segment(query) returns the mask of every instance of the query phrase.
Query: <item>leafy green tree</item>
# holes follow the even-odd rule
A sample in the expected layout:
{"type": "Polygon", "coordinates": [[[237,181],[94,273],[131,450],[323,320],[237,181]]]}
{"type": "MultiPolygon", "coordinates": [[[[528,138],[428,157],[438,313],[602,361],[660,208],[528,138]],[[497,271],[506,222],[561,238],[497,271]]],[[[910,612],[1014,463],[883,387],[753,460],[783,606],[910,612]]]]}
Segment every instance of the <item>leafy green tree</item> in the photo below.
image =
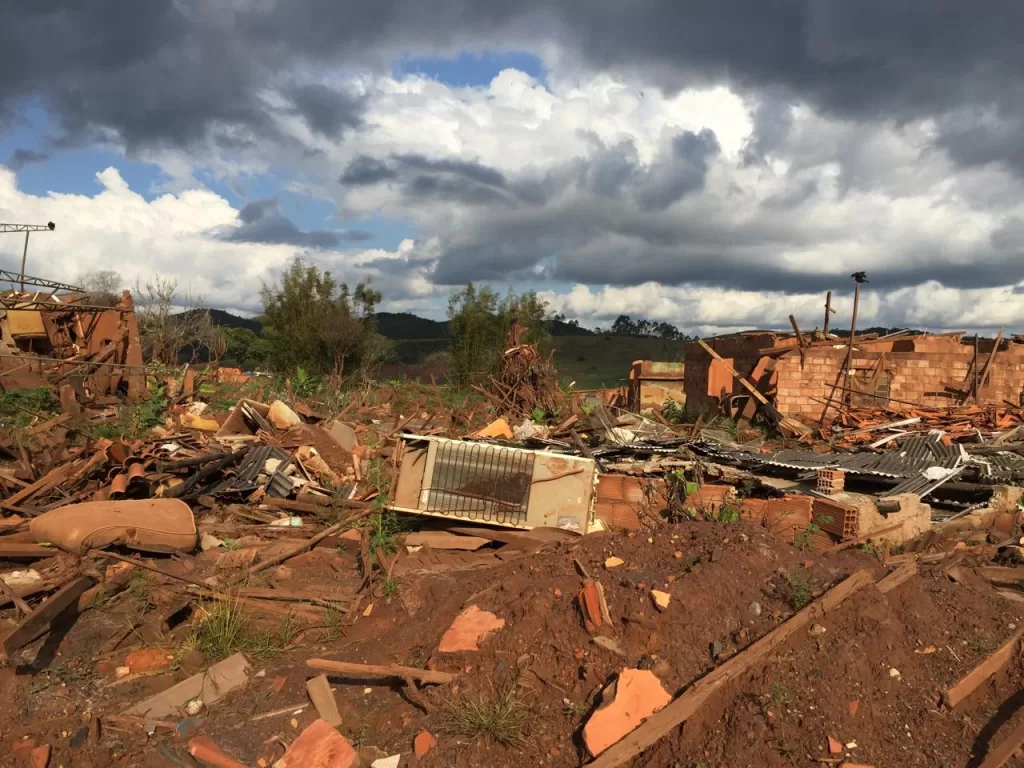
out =
{"type": "Polygon", "coordinates": [[[510,328],[517,321],[527,329],[520,339],[520,343],[538,343],[547,337],[546,321],[547,305],[532,291],[519,295],[511,291],[503,298],[489,286],[477,287],[470,282],[463,290],[450,296],[448,308],[449,329],[452,339],[452,361],[461,384],[466,384],[475,378],[496,372],[499,368],[510,328]]]}
{"type": "Polygon", "coordinates": [[[359,283],[352,292],[347,284],[337,282],[329,271],[322,272],[315,266],[295,258],[275,285],[263,285],[261,295],[264,311],[262,322],[264,335],[269,344],[269,365],[278,371],[294,371],[300,367],[315,373],[342,376],[379,361],[381,346],[376,336],[374,314],[382,295],[370,287],[369,281],[359,283]]]}

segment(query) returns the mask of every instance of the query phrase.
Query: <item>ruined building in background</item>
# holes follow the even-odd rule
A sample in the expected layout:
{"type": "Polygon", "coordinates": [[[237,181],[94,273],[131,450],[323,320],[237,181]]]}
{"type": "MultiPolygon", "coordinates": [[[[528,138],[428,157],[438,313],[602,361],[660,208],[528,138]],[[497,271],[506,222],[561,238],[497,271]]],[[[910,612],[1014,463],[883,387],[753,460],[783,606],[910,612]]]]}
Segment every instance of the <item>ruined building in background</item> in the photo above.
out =
{"type": "Polygon", "coordinates": [[[117,397],[133,401],[145,395],[144,362],[133,300],[130,291],[124,291],[114,306],[90,305],[91,297],[79,288],[39,278],[18,276],[16,289],[0,292],[0,391],[52,385],[74,394],[79,402],[98,402],[104,398],[117,397]],[[28,286],[39,290],[24,290],[28,286]]]}
{"type": "Polygon", "coordinates": [[[685,390],[688,410],[695,414],[724,410],[734,417],[753,415],[756,404],[732,372],[744,377],[783,413],[810,423],[819,420],[830,398],[835,409],[847,406],[882,409],[903,406],[942,408],[965,404],[1019,406],[1024,378],[1024,344],[1017,338],[976,339],[961,333],[937,335],[868,334],[855,338],[848,366],[844,369],[849,339],[811,340],[759,330],[710,339],[705,342],[723,359],[717,361],[698,342],[687,345],[685,390]]]}

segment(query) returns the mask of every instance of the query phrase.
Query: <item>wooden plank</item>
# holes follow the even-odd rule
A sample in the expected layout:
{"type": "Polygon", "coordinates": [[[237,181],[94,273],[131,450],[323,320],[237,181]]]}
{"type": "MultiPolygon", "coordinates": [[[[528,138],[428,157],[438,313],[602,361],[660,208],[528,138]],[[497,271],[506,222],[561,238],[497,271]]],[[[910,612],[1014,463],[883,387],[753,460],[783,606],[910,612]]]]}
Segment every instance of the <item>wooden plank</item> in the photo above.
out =
{"type": "Polygon", "coordinates": [[[3,640],[3,649],[8,658],[16,651],[50,630],[52,626],[69,607],[76,605],[80,596],[95,584],[95,580],[87,576],[81,576],[72,581],[42,603],[19,623],[3,640]]]}
{"type": "Polygon", "coordinates": [[[405,544],[409,546],[424,546],[435,549],[475,551],[491,543],[490,539],[473,536],[464,536],[442,531],[421,531],[408,534],[405,539],[405,544]]]}
{"type": "Polygon", "coordinates": [[[864,543],[879,536],[892,532],[901,528],[903,524],[903,522],[884,527],[871,532],[854,539],[842,542],[822,551],[826,553],[841,551],[864,543]]]}
{"type": "Polygon", "coordinates": [[[323,671],[333,675],[358,679],[387,679],[392,678],[406,680],[413,680],[426,684],[445,684],[450,683],[457,679],[458,675],[442,672],[394,665],[386,666],[370,665],[322,659],[310,659],[305,663],[311,668],[323,671]]]}
{"type": "Polygon", "coordinates": [[[744,650],[696,682],[664,708],[650,717],[623,739],[610,747],[588,765],[592,768],[615,768],[628,762],[692,717],[713,695],[754,666],[763,662],[776,649],[814,620],[835,609],[851,596],[874,581],[870,571],[862,570],[856,572],[825,594],[744,650]]]}
{"type": "Polygon", "coordinates": [[[4,501],[0,501],[0,508],[6,509],[18,505],[39,491],[56,485],[68,475],[74,467],[74,462],[68,462],[53,469],[35,482],[19,491],[4,501]]]}
{"type": "Polygon", "coordinates": [[[62,413],[48,420],[38,424],[27,430],[27,434],[31,436],[37,435],[66,422],[70,420],[72,415],[69,413],[62,413]]]}
{"type": "Polygon", "coordinates": [[[889,593],[918,574],[918,566],[916,562],[907,562],[885,577],[877,583],[877,588],[884,594],[889,593]]]}
{"type": "Polygon", "coordinates": [[[989,751],[985,759],[977,768],[1002,768],[1012,757],[1024,742],[1024,722],[1022,722],[1002,741],[989,751]]]}
{"type": "Polygon", "coordinates": [[[1009,586],[1013,587],[1017,586],[1020,582],[1024,582],[1024,567],[981,566],[975,569],[978,574],[987,581],[1002,586],[1009,586]]]}
{"type": "Polygon", "coordinates": [[[1024,628],[1016,632],[1007,642],[952,687],[943,693],[943,701],[949,708],[954,708],[991,678],[994,674],[1004,667],[1018,651],[1021,639],[1024,634],[1024,628]]]}
{"type": "Polygon", "coordinates": [[[1000,329],[990,354],[979,374],[976,377],[972,394],[976,403],[978,399],[978,392],[979,388],[985,386],[985,380],[989,370],[998,352],[1005,333],[1005,327],[1000,329]]]}
{"type": "Polygon", "coordinates": [[[339,727],[342,723],[342,718],[339,712],[336,699],[326,675],[322,674],[306,681],[307,692],[320,717],[334,727],[339,727]]]}
{"type": "Polygon", "coordinates": [[[52,556],[61,552],[58,549],[29,542],[0,542],[0,559],[40,559],[52,556]]]}

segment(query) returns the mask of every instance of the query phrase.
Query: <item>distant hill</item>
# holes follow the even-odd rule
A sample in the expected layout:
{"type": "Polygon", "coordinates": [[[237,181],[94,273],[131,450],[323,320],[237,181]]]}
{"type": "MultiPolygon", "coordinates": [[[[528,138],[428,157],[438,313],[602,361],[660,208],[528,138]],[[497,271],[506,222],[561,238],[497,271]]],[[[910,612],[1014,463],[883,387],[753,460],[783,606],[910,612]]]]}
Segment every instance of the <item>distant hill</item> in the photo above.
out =
{"type": "MultiPolygon", "coordinates": [[[[251,331],[257,335],[261,335],[261,325],[258,320],[251,318],[246,318],[238,316],[223,310],[213,308],[205,310],[190,310],[190,312],[208,311],[214,325],[231,328],[245,328],[251,331]]],[[[180,313],[184,315],[189,313],[180,313]]]]}
{"type": "Polygon", "coordinates": [[[445,339],[449,338],[447,322],[427,319],[408,313],[397,313],[381,312],[376,314],[377,329],[380,334],[393,340],[424,340],[445,339]]]}

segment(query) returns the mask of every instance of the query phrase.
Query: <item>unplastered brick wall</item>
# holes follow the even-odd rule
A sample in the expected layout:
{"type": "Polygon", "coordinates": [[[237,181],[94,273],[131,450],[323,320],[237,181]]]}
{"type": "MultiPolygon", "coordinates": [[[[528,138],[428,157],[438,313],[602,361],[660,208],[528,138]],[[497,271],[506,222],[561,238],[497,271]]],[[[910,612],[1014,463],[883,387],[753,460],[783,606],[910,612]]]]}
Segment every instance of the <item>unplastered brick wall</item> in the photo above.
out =
{"type": "MultiPolygon", "coordinates": [[[[693,342],[686,346],[686,371],[684,385],[686,396],[686,410],[691,417],[717,412],[720,405],[719,399],[708,394],[709,371],[712,360],[711,356],[697,343],[693,342]]],[[[709,339],[705,342],[723,358],[732,360],[734,369],[742,375],[749,376],[761,357],[760,350],[772,347],[779,342],[777,335],[770,332],[764,332],[709,339]]],[[[733,393],[746,392],[739,383],[733,381],[733,393]]]]}
{"type": "MultiPolygon", "coordinates": [[[[889,391],[891,399],[928,406],[947,406],[956,404],[957,400],[944,390],[948,383],[961,383],[967,378],[974,356],[973,346],[962,344],[942,344],[942,352],[892,351],[885,354],[884,369],[889,375],[889,391]]],[[[815,348],[806,351],[802,366],[799,354],[792,353],[779,359],[776,365],[778,387],[776,405],[783,413],[816,420],[820,415],[845,358],[845,349],[815,348]]],[[[1020,403],[1024,377],[1024,345],[1010,344],[998,353],[989,370],[987,383],[979,389],[979,401],[984,404],[1020,403]]],[[[877,364],[881,351],[867,348],[854,353],[851,366],[854,371],[870,372],[877,364]]],[[[979,357],[983,366],[988,354],[983,350],[979,357]]],[[[837,399],[849,393],[836,390],[837,399]]],[[[883,408],[885,403],[879,399],[878,406],[883,408]]],[[[912,407],[894,402],[894,406],[912,407]]],[[[842,386],[851,386],[847,380],[842,386]]]]}

